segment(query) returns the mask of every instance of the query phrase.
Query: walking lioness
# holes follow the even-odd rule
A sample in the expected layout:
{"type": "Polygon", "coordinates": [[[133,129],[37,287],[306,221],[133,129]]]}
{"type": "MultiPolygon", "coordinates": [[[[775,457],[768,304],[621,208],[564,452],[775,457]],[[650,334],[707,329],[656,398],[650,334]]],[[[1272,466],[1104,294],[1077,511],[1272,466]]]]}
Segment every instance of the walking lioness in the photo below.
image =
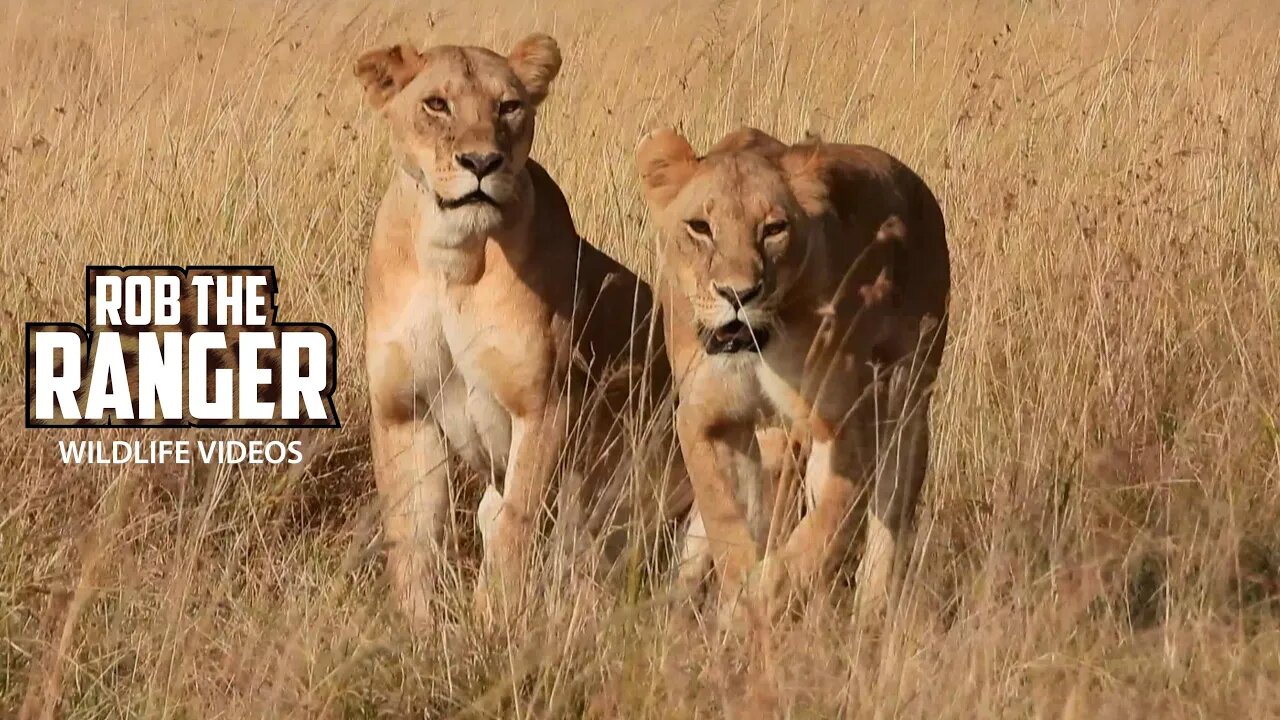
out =
{"type": "Polygon", "coordinates": [[[636,152],[644,194],[660,233],[658,297],[664,308],[667,343],[678,388],[677,431],[726,603],[742,589],[757,591],[771,611],[793,592],[811,588],[840,566],[858,528],[866,526],[866,543],[857,574],[861,610],[881,608],[900,578],[927,459],[929,394],[943,353],[950,279],[943,217],[933,194],[917,175],[893,157],[871,147],[814,143],[788,146],[757,130],[733,132],[702,157],[674,130],[655,131],[642,140],[636,152]],[[809,447],[803,482],[807,502],[798,523],[790,523],[785,481],[779,491],[760,473],[760,452],[753,431],[777,413],[799,443],[809,447]]]}
{"type": "Polygon", "coordinates": [[[645,355],[651,300],[649,289],[627,270],[579,238],[563,195],[545,170],[529,158],[537,111],[562,63],[556,42],[544,35],[532,35],[518,42],[507,57],[479,47],[439,46],[420,52],[402,45],[365,52],[354,68],[369,101],[389,124],[397,169],[378,211],[369,257],[365,300],[375,473],[383,507],[390,573],[404,608],[412,615],[425,616],[450,511],[448,459],[455,455],[491,480],[476,512],[485,550],[476,600],[492,600],[496,589],[506,598],[520,586],[536,533],[536,519],[547,498],[571,423],[589,433],[611,424],[608,417],[597,423],[583,407],[604,373],[611,373],[612,403],[597,404],[606,416],[647,388],[657,391],[668,381],[664,354],[645,355]]]}

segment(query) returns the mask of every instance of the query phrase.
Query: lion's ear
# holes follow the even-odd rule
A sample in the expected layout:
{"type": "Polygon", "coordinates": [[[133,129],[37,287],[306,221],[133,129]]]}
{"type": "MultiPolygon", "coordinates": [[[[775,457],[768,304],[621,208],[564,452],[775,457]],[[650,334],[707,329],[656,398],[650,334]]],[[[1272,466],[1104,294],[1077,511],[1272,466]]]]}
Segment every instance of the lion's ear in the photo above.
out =
{"type": "Polygon", "coordinates": [[[671,202],[694,172],[698,161],[697,155],[688,141],[672,129],[662,129],[651,132],[641,139],[636,150],[637,163],[645,198],[656,209],[661,209],[671,202]]]}
{"type": "Polygon", "coordinates": [[[414,48],[398,44],[388,47],[366,51],[356,60],[354,73],[366,90],[366,98],[370,105],[376,109],[380,109],[415,77],[425,64],[425,58],[414,48]]]}
{"type": "Polygon", "coordinates": [[[821,156],[821,145],[802,145],[793,148],[784,153],[778,161],[787,178],[797,202],[808,215],[816,216],[827,211],[829,193],[826,179],[827,173],[826,160],[821,156]]]}
{"type": "Polygon", "coordinates": [[[548,94],[549,87],[561,68],[562,59],[558,45],[549,35],[534,33],[517,42],[508,55],[508,62],[518,78],[524,86],[530,99],[535,105],[541,103],[548,94]]]}

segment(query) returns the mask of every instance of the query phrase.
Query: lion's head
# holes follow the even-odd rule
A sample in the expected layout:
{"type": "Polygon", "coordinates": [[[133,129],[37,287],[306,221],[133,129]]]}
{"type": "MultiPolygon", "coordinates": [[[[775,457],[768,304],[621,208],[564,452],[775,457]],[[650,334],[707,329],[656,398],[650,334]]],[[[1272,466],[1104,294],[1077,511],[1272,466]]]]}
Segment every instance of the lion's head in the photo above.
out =
{"type": "Polygon", "coordinates": [[[501,226],[522,193],[521,179],[534,134],[536,107],[545,97],[562,61],[556,41],[545,35],[533,34],[518,42],[507,57],[479,47],[437,46],[421,52],[402,45],[368,51],[357,60],[354,72],[365,88],[367,101],[381,112],[390,125],[394,146],[404,167],[432,197],[450,231],[436,234],[443,240],[460,240],[494,231],[501,226]]]}
{"type": "Polygon", "coordinates": [[[660,259],[676,289],[686,297],[708,353],[726,353],[762,349],[769,341],[778,311],[799,277],[812,233],[818,232],[816,216],[825,210],[826,191],[820,177],[820,160],[813,146],[788,146],[758,130],[746,128],[726,136],[704,156],[698,156],[688,142],[673,130],[659,130],[643,138],[636,152],[645,197],[662,237],[660,259]]]}

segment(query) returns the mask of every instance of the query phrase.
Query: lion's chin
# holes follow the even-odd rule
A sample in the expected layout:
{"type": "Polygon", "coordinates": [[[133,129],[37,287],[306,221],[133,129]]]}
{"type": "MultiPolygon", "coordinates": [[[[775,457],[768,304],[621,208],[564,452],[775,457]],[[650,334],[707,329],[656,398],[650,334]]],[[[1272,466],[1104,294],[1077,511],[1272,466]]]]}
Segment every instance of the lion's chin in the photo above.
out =
{"type": "Polygon", "coordinates": [[[475,239],[491,236],[499,231],[504,223],[504,216],[501,208],[495,204],[483,202],[461,204],[451,208],[441,207],[433,222],[429,225],[428,238],[429,242],[437,247],[450,248],[462,247],[475,239]]]}
{"type": "Polygon", "coordinates": [[[450,217],[451,222],[462,228],[468,229],[474,234],[482,233],[487,234],[499,229],[503,221],[503,213],[500,207],[495,203],[475,203],[455,208],[447,213],[450,217]]]}

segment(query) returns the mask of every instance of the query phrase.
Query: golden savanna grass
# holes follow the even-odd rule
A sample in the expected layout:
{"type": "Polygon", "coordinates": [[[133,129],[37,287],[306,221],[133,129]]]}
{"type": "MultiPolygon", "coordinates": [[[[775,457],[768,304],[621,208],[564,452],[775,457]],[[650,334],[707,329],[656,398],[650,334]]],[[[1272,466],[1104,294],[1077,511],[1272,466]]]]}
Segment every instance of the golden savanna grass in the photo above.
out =
{"type": "MultiPolygon", "coordinates": [[[[1277,167],[1280,15],[1270,3],[985,2],[845,5],[825,2],[351,2],[6,2],[0,5],[0,403],[0,716],[57,717],[923,717],[1265,717],[1280,713],[1280,177],[1277,167]],[[462,612],[442,612],[438,625],[412,634],[387,601],[368,460],[360,294],[373,210],[390,172],[384,127],[362,103],[351,69],[356,53],[378,44],[463,42],[503,48],[532,29],[553,33],[564,47],[565,68],[541,114],[535,153],[564,187],[583,235],[646,273],[653,259],[630,153],[643,130],[677,124],[701,146],[743,123],[795,140],[807,133],[882,146],[915,167],[940,196],[949,225],[954,281],[950,345],[934,409],[934,452],[908,602],[883,628],[855,629],[841,603],[816,606],[806,619],[737,635],[676,623],[658,584],[588,596],[554,590],[511,628],[483,628],[462,612]],[[63,467],[54,441],[84,434],[22,429],[22,321],[81,319],[84,264],[274,264],[285,319],[328,322],[341,340],[340,431],[309,433],[306,467],[63,467]]],[[[466,562],[446,604],[466,608],[466,562]]]]}

